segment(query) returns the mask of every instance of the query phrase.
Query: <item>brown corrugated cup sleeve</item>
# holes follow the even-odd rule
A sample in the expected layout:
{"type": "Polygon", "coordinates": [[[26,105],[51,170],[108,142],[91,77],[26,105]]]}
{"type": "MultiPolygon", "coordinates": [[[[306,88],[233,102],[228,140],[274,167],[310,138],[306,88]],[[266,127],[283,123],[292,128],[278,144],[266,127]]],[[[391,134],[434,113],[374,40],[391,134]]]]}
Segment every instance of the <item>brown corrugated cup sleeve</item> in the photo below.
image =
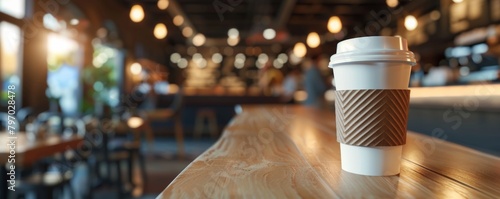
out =
{"type": "Polygon", "coordinates": [[[378,89],[370,89],[366,90],[342,90],[336,91],[335,109],[336,115],[337,141],[341,143],[358,146],[393,146],[404,145],[406,142],[407,126],[409,106],[410,90],[406,89],[390,89],[386,90],[378,89]]]}

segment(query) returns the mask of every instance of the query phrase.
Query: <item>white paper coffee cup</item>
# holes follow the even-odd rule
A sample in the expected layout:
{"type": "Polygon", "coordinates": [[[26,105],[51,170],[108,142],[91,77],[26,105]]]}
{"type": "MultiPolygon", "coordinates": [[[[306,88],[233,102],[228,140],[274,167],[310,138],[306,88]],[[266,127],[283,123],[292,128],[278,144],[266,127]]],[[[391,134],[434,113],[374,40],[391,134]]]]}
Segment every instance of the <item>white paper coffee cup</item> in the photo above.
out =
{"type": "MultiPolygon", "coordinates": [[[[337,91],[348,90],[384,89],[408,89],[411,67],[416,62],[413,53],[408,50],[406,40],[400,37],[371,36],[373,37],[363,37],[351,39],[340,42],[337,46],[337,54],[332,55],[329,66],[333,69],[337,91]]],[[[341,159],[342,169],[348,172],[364,175],[375,176],[386,176],[399,174],[402,149],[402,145],[396,146],[358,146],[341,143],[341,159]]]]}

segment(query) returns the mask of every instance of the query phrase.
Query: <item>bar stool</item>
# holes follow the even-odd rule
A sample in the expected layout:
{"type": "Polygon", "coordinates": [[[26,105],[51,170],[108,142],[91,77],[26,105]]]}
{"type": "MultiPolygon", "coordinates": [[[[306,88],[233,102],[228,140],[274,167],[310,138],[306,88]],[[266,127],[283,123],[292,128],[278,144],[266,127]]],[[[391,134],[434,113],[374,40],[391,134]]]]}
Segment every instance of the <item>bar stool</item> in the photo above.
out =
{"type": "Polygon", "coordinates": [[[145,111],[139,114],[144,116],[145,120],[142,128],[144,128],[146,134],[149,138],[147,139],[154,139],[152,131],[151,122],[158,121],[163,121],[172,120],[174,123],[174,128],[175,137],[178,147],[178,155],[180,159],[183,159],[185,155],[184,146],[184,137],[182,122],[182,110],[184,97],[183,96],[183,87],[180,87],[178,91],[175,95],[172,103],[169,107],[164,109],[158,109],[151,111],[145,111]]]}

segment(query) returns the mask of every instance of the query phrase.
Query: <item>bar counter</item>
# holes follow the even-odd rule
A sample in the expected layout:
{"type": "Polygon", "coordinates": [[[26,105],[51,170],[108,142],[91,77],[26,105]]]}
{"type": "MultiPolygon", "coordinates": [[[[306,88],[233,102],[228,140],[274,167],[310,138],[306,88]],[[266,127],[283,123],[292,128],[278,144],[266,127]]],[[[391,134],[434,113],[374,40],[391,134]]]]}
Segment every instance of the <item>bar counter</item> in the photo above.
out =
{"type": "Polygon", "coordinates": [[[241,111],[227,126],[222,136],[215,144],[196,159],[176,177],[173,181],[157,198],[374,198],[494,198],[500,195],[500,158],[482,153],[465,147],[437,139],[440,135],[432,137],[409,132],[403,151],[403,158],[401,162],[401,172],[398,176],[382,177],[371,177],[352,174],[341,170],[339,144],[336,140],[335,129],[335,117],[332,110],[320,110],[297,106],[266,105],[268,106],[244,106],[241,111]]]}
{"type": "Polygon", "coordinates": [[[444,138],[448,141],[472,148],[496,156],[500,156],[500,144],[497,143],[500,138],[500,134],[498,121],[500,121],[500,84],[479,84],[477,85],[462,85],[456,86],[434,87],[411,88],[411,94],[408,129],[414,131],[431,136],[435,133],[443,134],[439,137],[444,138]]]}

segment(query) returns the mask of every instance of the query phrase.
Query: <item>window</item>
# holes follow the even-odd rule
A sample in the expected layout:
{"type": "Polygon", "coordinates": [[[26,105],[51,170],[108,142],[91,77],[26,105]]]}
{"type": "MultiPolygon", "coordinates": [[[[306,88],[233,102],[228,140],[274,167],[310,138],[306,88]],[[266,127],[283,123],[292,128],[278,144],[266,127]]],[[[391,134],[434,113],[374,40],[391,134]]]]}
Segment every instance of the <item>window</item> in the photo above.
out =
{"type": "Polygon", "coordinates": [[[118,105],[119,101],[119,87],[121,83],[121,66],[123,66],[123,53],[118,50],[118,49],[97,43],[93,45],[94,49],[93,62],[93,67],[87,67],[84,73],[84,81],[90,86],[94,89],[88,93],[94,97],[94,101],[98,100],[104,102],[109,106],[114,107],[118,105]]]}
{"type": "Polygon", "coordinates": [[[77,42],[71,39],[55,33],[50,33],[47,38],[47,50],[48,73],[47,80],[50,97],[58,101],[63,113],[67,115],[73,115],[78,113],[78,111],[81,95],[80,71],[82,62],[83,54],[77,42]]]}
{"type": "Polygon", "coordinates": [[[25,17],[25,8],[26,0],[0,0],[0,12],[2,12],[9,15],[20,19],[25,17]]]}
{"type": "Polygon", "coordinates": [[[22,53],[22,42],[21,31],[19,27],[10,23],[6,22],[0,22],[0,68],[2,90],[1,93],[2,105],[5,105],[7,97],[7,87],[10,85],[16,85],[17,95],[16,99],[19,100],[20,98],[20,93],[21,89],[20,86],[21,78],[20,80],[22,53]]]}

